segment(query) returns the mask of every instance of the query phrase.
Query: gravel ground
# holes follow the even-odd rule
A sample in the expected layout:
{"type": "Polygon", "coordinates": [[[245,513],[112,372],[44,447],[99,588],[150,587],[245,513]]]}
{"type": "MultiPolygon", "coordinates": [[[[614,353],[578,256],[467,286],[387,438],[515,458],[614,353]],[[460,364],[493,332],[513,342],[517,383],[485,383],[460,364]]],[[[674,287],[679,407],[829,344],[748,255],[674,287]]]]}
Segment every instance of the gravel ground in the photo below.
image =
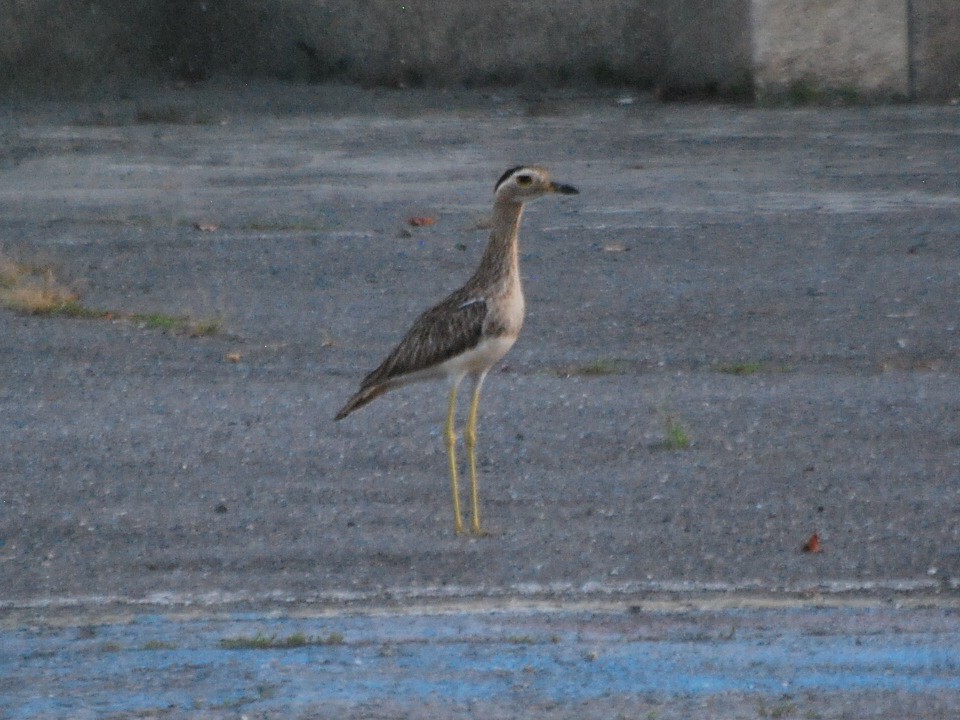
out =
{"type": "Polygon", "coordinates": [[[263,609],[281,603],[375,602],[404,593],[417,599],[682,595],[686,593],[955,598],[960,590],[960,109],[922,106],[792,109],[660,104],[613,94],[457,93],[227,85],[146,92],[136,99],[0,106],[0,256],[52,270],[88,307],[112,312],[110,319],[50,318],[0,311],[0,613],[41,622],[51,609],[125,604],[224,604],[263,609]],[[440,385],[405,387],[334,425],[332,415],[421,310],[467,279],[482,253],[493,183],[504,169],[521,161],[543,164],[582,193],[530,205],[520,239],[529,317],[520,340],[486,385],[480,424],[481,500],[489,538],[455,537],[441,435],[447,395],[440,385]],[[207,336],[154,328],[129,312],[218,321],[219,331],[207,336]],[[823,552],[800,551],[815,531],[823,552]],[[410,217],[436,218],[432,226],[411,227],[410,217]]]}

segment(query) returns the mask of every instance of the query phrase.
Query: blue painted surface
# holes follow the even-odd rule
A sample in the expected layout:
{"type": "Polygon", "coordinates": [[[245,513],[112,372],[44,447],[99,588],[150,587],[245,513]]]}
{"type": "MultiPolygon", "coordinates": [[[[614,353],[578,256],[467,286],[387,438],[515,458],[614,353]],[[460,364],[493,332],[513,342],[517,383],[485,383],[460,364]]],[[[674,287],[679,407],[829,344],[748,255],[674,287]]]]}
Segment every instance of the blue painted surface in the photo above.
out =
{"type": "Polygon", "coordinates": [[[183,712],[229,708],[255,712],[308,708],[332,702],[354,705],[382,702],[411,706],[428,701],[461,703],[499,699],[514,702],[579,702],[611,696],[693,696],[734,692],[767,695],[804,691],[841,692],[880,691],[960,693],[960,628],[954,616],[885,631],[886,620],[860,610],[789,612],[784,622],[743,611],[713,613],[700,633],[696,616],[679,623],[655,614],[616,617],[571,613],[540,615],[491,614],[290,619],[237,614],[225,618],[182,621],[146,615],[130,623],[84,627],[24,628],[0,631],[0,718],[77,717],[81,711],[99,716],[164,709],[183,712]],[[345,642],[289,649],[229,650],[220,647],[223,639],[264,635],[285,638],[296,633],[325,638],[336,632],[345,642]]]}

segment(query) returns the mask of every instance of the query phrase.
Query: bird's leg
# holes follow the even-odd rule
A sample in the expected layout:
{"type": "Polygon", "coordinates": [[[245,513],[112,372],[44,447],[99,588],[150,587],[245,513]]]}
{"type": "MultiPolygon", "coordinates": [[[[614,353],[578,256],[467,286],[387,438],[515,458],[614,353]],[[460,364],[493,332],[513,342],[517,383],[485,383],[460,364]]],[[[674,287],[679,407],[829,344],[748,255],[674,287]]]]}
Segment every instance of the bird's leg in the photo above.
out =
{"type": "Polygon", "coordinates": [[[479,512],[478,489],[475,448],[476,444],[476,429],[478,408],[481,388],[485,375],[481,375],[475,382],[465,432],[465,436],[468,453],[470,474],[472,515],[471,530],[476,536],[482,534],[479,512]]]}
{"type": "Polygon", "coordinates": [[[448,451],[455,521],[455,532],[461,535],[464,531],[460,503],[458,480],[458,470],[456,456],[456,446],[455,417],[457,393],[459,383],[453,383],[450,394],[448,416],[445,431],[445,439],[448,451]]]}

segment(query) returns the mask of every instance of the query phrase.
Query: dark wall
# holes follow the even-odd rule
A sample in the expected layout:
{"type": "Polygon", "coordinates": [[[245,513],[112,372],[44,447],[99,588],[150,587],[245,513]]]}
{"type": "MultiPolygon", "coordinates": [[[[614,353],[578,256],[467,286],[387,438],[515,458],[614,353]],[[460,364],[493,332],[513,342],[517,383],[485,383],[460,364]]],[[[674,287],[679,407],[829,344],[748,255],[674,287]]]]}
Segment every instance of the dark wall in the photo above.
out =
{"type": "MultiPolygon", "coordinates": [[[[389,0],[165,0],[78,0],[67,4],[58,0],[9,0],[0,7],[0,92],[80,93],[121,88],[144,79],[168,78],[191,81],[222,74],[315,81],[336,78],[363,84],[394,85],[509,84],[527,82],[554,84],[583,83],[657,85],[677,79],[685,87],[722,85],[732,63],[741,75],[748,72],[748,52],[733,58],[709,38],[718,16],[704,19],[684,6],[710,6],[701,0],[649,0],[553,0],[548,4],[523,0],[412,0],[404,4],[389,0]],[[698,47],[710,47],[710,56],[698,55],[698,47]]],[[[723,32],[736,34],[737,48],[749,47],[747,23],[728,22],[723,32]]],[[[748,0],[731,0],[742,7],[748,0]]]]}
{"type": "MultiPolygon", "coordinates": [[[[311,81],[338,79],[368,85],[471,85],[533,82],[554,85],[592,83],[657,87],[669,94],[748,94],[753,83],[751,9],[755,0],[553,0],[548,4],[523,0],[363,0],[53,0],[4,0],[0,5],[0,93],[72,95],[120,90],[140,82],[167,79],[194,81],[217,75],[278,78],[311,81]]],[[[960,95],[960,4],[955,0],[910,0],[910,73],[915,97],[939,99],[960,95]]]]}
{"type": "Polygon", "coordinates": [[[910,24],[911,70],[911,81],[914,97],[922,99],[944,99],[960,97],[960,2],[956,0],[911,0],[912,15],[910,24]]]}

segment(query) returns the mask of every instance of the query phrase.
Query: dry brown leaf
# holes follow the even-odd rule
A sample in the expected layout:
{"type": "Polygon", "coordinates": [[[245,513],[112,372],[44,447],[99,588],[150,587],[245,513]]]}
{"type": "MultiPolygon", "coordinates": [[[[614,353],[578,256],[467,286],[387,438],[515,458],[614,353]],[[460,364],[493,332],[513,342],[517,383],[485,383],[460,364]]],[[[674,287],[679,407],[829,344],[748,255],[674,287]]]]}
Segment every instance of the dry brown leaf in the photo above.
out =
{"type": "Polygon", "coordinates": [[[814,532],[802,548],[802,552],[813,553],[821,553],[822,549],[821,542],[818,533],[814,532]]]}
{"type": "Polygon", "coordinates": [[[408,224],[414,227],[425,227],[434,225],[437,221],[436,217],[426,216],[416,216],[408,219],[408,224]]]}

